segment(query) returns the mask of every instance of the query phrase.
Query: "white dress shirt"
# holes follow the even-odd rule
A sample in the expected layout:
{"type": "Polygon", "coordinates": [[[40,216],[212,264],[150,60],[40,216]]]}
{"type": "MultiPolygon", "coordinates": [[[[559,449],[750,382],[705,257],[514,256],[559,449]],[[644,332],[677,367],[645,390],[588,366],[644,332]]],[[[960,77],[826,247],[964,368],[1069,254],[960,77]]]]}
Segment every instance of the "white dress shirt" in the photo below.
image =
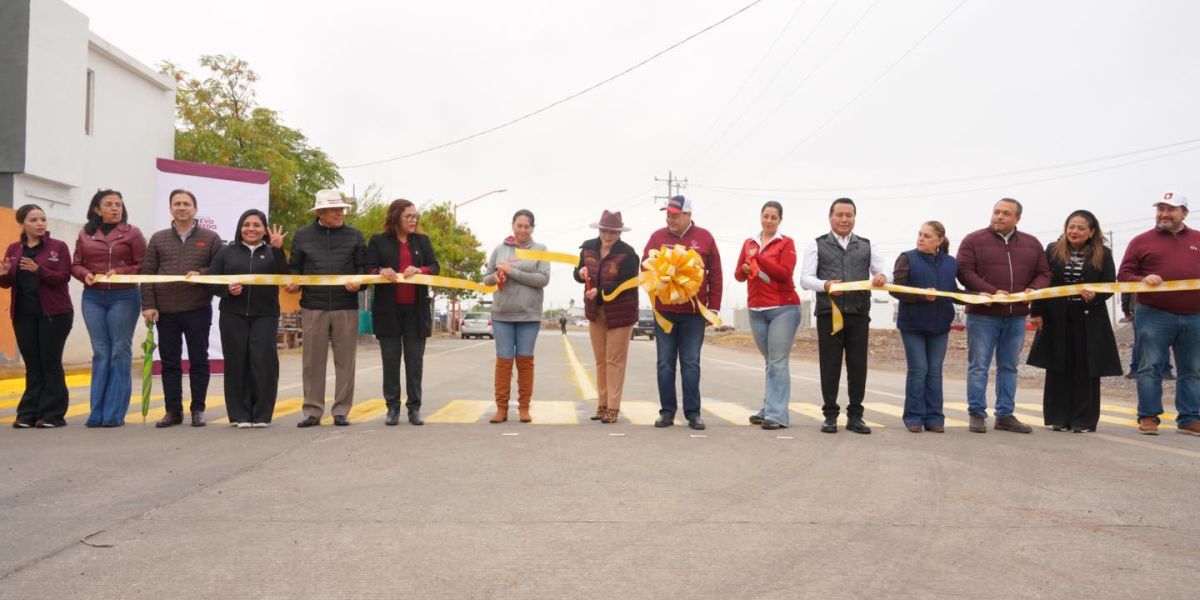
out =
{"type": "MultiPolygon", "coordinates": [[[[812,240],[806,248],[803,258],[801,276],[801,285],[802,289],[818,292],[824,292],[826,280],[817,278],[818,251],[817,240],[812,240]]],[[[875,244],[871,242],[870,247],[871,251],[869,268],[869,272],[872,277],[878,274],[884,274],[889,284],[893,281],[892,272],[887,267],[883,257],[878,251],[875,244]]],[[[850,236],[843,237],[831,232],[842,248],[846,249],[850,241],[850,236]]]]}

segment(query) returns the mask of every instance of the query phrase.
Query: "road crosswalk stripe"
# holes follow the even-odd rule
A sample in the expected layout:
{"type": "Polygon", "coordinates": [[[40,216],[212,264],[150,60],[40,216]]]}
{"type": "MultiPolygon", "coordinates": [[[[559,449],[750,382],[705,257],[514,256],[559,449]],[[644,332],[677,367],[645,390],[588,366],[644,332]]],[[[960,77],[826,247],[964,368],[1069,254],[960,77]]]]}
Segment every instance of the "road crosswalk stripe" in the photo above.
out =
{"type": "MultiPolygon", "coordinates": [[[[357,422],[364,422],[372,420],[386,413],[387,408],[385,400],[381,399],[370,399],[354,403],[350,411],[347,416],[352,423],[357,422]]],[[[331,425],[333,421],[333,414],[326,414],[321,421],[321,425],[331,425]]]]}
{"type": "Polygon", "coordinates": [[[629,423],[636,425],[651,425],[656,421],[659,416],[660,405],[658,402],[640,401],[633,401],[623,400],[621,404],[620,413],[629,423]]]}
{"type": "Polygon", "coordinates": [[[452,400],[436,412],[426,418],[426,422],[434,424],[461,424],[478,422],[491,408],[496,407],[494,402],[464,400],[452,400]]]}
{"type": "MultiPolygon", "coordinates": [[[[797,413],[814,420],[823,422],[825,418],[820,407],[810,404],[795,402],[789,403],[789,409],[793,412],[797,413]]],[[[869,427],[879,429],[884,429],[888,426],[864,418],[864,421],[869,427]]]]}
{"type": "MultiPolygon", "coordinates": [[[[272,422],[280,418],[298,412],[303,406],[303,397],[292,397],[286,399],[277,401],[272,416],[272,422]]],[[[228,415],[211,419],[209,423],[215,425],[228,424],[229,420],[228,415]]]]}
{"type": "Polygon", "coordinates": [[[581,398],[585,400],[593,399],[598,399],[598,392],[596,386],[593,382],[591,377],[578,358],[567,336],[562,337],[565,354],[581,398]]]}
{"type": "MultiPolygon", "coordinates": [[[[896,418],[902,421],[903,417],[903,408],[895,405],[875,402],[864,402],[864,408],[875,412],[879,412],[896,418]]],[[[967,427],[968,423],[961,420],[949,417],[944,417],[944,423],[946,427],[967,427]]]]}
{"type": "Polygon", "coordinates": [[[704,398],[701,404],[701,409],[723,420],[735,425],[748,425],[748,417],[755,411],[742,405],[730,402],[720,401],[704,398]]]}
{"type": "MultiPolygon", "coordinates": [[[[534,423],[557,425],[574,425],[579,423],[578,404],[572,401],[533,401],[530,406],[531,415],[534,423]]],[[[511,415],[510,420],[515,416],[511,415]]]]}

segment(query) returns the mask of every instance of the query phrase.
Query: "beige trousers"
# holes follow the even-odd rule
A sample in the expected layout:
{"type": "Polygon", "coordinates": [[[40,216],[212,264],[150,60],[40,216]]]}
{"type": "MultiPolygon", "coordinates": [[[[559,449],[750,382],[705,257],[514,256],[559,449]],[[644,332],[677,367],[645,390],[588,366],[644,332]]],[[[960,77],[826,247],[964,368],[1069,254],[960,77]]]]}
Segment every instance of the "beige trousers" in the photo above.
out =
{"type": "Polygon", "coordinates": [[[619,410],[622,396],[625,376],[627,356],[633,325],[613,329],[609,329],[606,322],[604,308],[600,307],[598,311],[596,320],[589,322],[589,332],[596,364],[596,377],[599,407],[619,410]]]}
{"type": "Polygon", "coordinates": [[[325,410],[326,374],[329,346],[333,349],[335,377],[335,391],[334,402],[330,412],[333,416],[347,416],[351,409],[354,395],[357,340],[360,313],[356,310],[336,310],[328,311],[301,308],[303,338],[302,362],[304,373],[303,377],[304,415],[320,418],[325,410]]]}

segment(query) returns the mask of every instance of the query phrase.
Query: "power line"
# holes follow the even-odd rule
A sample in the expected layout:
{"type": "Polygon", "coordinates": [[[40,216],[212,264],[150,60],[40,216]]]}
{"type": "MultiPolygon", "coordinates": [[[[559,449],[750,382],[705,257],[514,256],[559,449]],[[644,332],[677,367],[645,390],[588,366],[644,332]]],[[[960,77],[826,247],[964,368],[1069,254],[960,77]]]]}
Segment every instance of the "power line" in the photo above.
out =
{"type": "Polygon", "coordinates": [[[1041,171],[1047,171],[1105,161],[1192,144],[1200,142],[1200,137],[1198,137],[1157,146],[1073,161],[1042,166],[1011,170],[994,173],[929,180],[868,186],[848,185],[814,188],[768,188],[721,186],[693,182],[690,184],[700,188],[718,190],[752,192],[790,193],[823,192],[841,192],[849,189],[859,191],[934,186],[950,183],[957,183],[980,180],[993,179],[1041,171]]]}
{"type": "Polygon", "coordinates": [[[341,166],[342,170],[377,165],[402,160],[449,147],[499,130],[540,114],[592,91],[625,75],[641,67],[699,36],[723,24],[762,2],[764,0],[753,0],[753,1],[718,21],[694,33],[641,61],[609,77],[583,89],[523,115],[500,124],[457,139],[390,158],[341,166]]]}
{"type": "Polygon", "coordinates": [[[818,62],[784,98],[782,102],[753,128],[737,143],[732,146],[708,167],[713,168],[738,149],[747,141],[767,122],[780,110],[787,105],[792,96],[802,88],[811,78],[857,29],[881,0],[875,0],[858,17],[852,25],[818,62]]]}
{"type": "Polygon", "coordinates": [[[899,57],[848,102],[844,104],[819,126],[798,142],[786,153],[768,167],[764,173],[772,170],[782,162],[790,158],[792,154],[821,131],[851,106],[867,93],[929,38],[965,4],[968,0],[962,0],[899,57]]]}
{"type": "Polygon", "coordinates": [[[801,0],[788,20],[754,67],[734,93],[729,98],[717,115],[704,131],[700,134],[699,139],[703,139],[717,124],[757,73],[783,36],[787,32],[808,0],[801,0]]]}

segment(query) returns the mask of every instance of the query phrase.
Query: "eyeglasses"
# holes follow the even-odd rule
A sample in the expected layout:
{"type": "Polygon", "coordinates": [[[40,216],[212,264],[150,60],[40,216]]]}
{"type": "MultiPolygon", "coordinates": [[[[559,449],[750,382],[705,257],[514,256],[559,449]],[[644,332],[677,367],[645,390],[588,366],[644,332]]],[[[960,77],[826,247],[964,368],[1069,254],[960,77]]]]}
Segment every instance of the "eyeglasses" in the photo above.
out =
{"type": "Polygon", "coordinates": [[[416,221],[419,219],[419,215],[415,214],[408,214],[407,215],[403,215],[400,217],[404,220],[409,221],[416,221]]]}

